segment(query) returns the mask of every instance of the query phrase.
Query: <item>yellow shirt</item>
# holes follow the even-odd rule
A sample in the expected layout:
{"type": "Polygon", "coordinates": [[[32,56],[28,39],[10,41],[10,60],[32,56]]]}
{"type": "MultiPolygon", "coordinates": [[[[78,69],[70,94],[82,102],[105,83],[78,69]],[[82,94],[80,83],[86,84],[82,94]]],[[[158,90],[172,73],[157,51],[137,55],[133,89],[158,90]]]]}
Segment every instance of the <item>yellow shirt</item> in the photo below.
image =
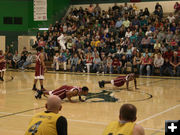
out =
{"type": "Polygon", "coordinates": [[[96,41],[91,41],[90,45],[93,47],[95,46],[96,41]]]}
{"type": "Polygon", "coordinates": [[[99,40],[95,42],[95,47],[99,47],[100,45],[100,41],[99,40]]]}
{"type": "Polygon", "coordinates": [[[33,117],[31,121],[28,126],[28,128],[25,134],[26,135],[57,135],[56,124],[57,120],[60,116],[61,115],[50,112],[48,113],[42,112],[40,113],[39,113],[34,116],[33,117]]]}
{"type": "Polygon", "coordinates": [[[103,135],[132,135],[135,123],[131,122],[128,122],[123,124],[118,121],[114,121],[116,122],[111,122],[106,128],[103,133],[103,135]]]}

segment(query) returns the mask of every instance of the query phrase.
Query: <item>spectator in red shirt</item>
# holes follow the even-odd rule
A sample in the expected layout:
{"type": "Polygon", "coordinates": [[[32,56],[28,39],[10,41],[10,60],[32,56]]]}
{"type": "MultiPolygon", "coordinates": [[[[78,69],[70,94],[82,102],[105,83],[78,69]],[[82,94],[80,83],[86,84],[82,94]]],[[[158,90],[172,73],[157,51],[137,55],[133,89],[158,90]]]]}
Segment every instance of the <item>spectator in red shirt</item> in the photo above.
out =
{"type": "Polygon", "coordinates": [[[144,72],[144,69],[146,69],[148,77],[149,75],[150,77],[151,70],[151,66],[152,60],[147,53],[143,59],[142,57],[142,64],[140,66],[140,75],[143,75],[144,74],[143,70],[144,72]]]}
{"type": "Polygon", "coordinates": [[[168,51],[165,52],[163,57],[166,58],[168,58],[170,60],[172,58],[173,54],[173,52],[169,46],[168,51]]]}
{"type": "Polygon", "coordinates": [[[120,73],[122,64],[116,56],[113,60],[112,64],[111,73],[114,73],[115,69],[118,73],[119,74],[120,73]]]}
{"type": "Polygon", "coordinates": [[[180,12],[180,5],[177,1],[174,6],[174,11],[175,9],[174,13],[178,13],[179,10],[180,12]]]}
{"type": "Polygon", "coordinates": [[[38,46],[41,47],[39,46],[44,47],[45,47],[45,43],[46,44],[44,40],[43,41],[43,37],[42,36],[38,42],[38,46]]]}

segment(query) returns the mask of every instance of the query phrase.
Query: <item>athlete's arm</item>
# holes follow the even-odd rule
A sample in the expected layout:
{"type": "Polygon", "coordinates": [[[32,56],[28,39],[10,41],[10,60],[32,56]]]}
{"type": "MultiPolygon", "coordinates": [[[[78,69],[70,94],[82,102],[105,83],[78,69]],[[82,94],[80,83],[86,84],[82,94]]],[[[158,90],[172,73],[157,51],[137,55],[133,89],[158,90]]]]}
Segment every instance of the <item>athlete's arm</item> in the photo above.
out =
{"type": "Polygon", "coordinates": [[[78,95],[78,90],[74,90],[69,92],[68,93],[67,91],[66,96],[70,102],[74,103],[76,101],[72,101],[71,98],[78,95]]]}
{"type": "Polygon", "coordinates": [[[131,135],[145,135],[144,128],[141,126],[137,124],[136,123],[133,130],[133,134],[131,135]]]}
{"type": "Polygon", "coordinates": [[[126,83],[127,91],[129,88],[128,89],[129,84],[129,81],[126,81],[126,83]]]}
{"type": "Polygon", "coordinates": [[[65,117],[61,116],[60,116],[57,121],[56,124],[57,134],[60,135],[67,135],[67,121],[65,117]]]}

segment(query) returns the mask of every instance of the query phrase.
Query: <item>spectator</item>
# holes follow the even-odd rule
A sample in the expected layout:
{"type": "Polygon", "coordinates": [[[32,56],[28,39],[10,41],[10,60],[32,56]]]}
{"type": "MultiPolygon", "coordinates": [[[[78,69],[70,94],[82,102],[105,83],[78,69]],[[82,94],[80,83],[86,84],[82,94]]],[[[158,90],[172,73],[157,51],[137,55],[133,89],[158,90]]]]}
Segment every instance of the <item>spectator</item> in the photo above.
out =
{"type": "Polygon", "coordinates": [[[78,65],[79,59],[77,54],[73,54],[75,55],[71,57],[73,58],[70,59],[71,68],[71,72],[73,72],[73,66],[75,68],[75,72],[79,71],[78,70],[78,65]]]}
{"type": "Polygon", "coordinates": [[[127,60],[125,55],[123,55],[121,59],[122,66],[122,70],[121,70],[123,74],[126,74],[127,72],[127,60]]]}
{"type": "Polygon", "coordinates": [[[14,42],[10,42],[12,43],[8,46],[7,51],[8,49],[8,53],[9,51],[13,56],[15,53],[15,46],[14,42]]]}
{"type": "Polygon", "coordinates": [[[137,52],[136,56],[133,57],[132,66],[132,70],[131,70],[133,74],[134,72],[134,68],[138,69],[137,70],[137,74],[138,73],[140,72],[139,68],[140,70],[141,60],[141,53],[139,52],[137,52]]]}
{"type": "Polygon", "coordinates": [[[110,75],[112,72],[111,73],[112,69],[112,62],[113,62],[110,55],[109,57],[108,55],[107,62],[107,63],[105,67],[105,71],[103,72],[107,73],[109,70],[110,75]]]}
{"type": "Polygon", "coordinates": [[[144,70],[148,71],[147,72],[147,76],[150,76],[151,70],[151,65],[152,61],[148,54],[147,53],[143,59],[142,57],[142,62],[140,66],[140,75],[143,75],[144,74],[144,70]]]}
{"type": "Polygon", "coordinates": [[[174,6],[174,10],[176,10],[174,12],[175,14],[179,12],[180,10],[180,5],[177,1],[174,6]]]}
{"type": "Polygon", "coordinates": [[[120,28],[121,27],[123,23],[120,17],[119,17],[117,22],[116,23],[115,27],[118,28],[120,28]]]}
{"type": "Polygon", "coordinates": [[[128,38],[132,36],[132,31],[130,31],[130,28],[128,28],[126,34],[125,32],[125,37],[129,37],[128,38]]]}
{"type": "Polygon", "coordinates": [[[53,60],[53,64],[55,68],[56,71],[60,70],[59,69],[59,59],[58,61],[59,57],[59,53],[56,53],[53,60]]]}
{"type": "Polygon", "coordinates": [[[38,134],[48,135],[52,134],[63,135],[67,135],[67,121],[65,117],[64,117],[57,113],[60,111],[61,111],[62,105],[61,106],[61,101],[59,97],[53,95],[48,98],[47,101],[46,105],[45,105],[47,110],[43,112],[41,112],[33,116],[31,120],[25,133],[25,135],[29,135],[34,134],[35,131],[38,134]],[[36,127],[36,128],[33,127],[37,126],[36,127]],[[38,131],[37,129],[38,127],[38,131]]]}
{"type": "Polygon", "coordinates": [[[165,52],[163,57],[166,58],[168,58],[170,60],[172,58],[173,54],[173,52],[170,47],[167,48],[169,49],[165,52]]]}
{"type": "Polygon", "coordinates": [[[156,40],[156,43],[154,45],[154,49],[155,49],[159,50],[161,46],[161,43],[160,45],[159,40],[156,40]]]}
{"type": "Polygon", "coordinates": [[[45,47],[46,44],[42,36],[38,42],[38,46],[45,47]]]}
{"type": "Polygon", "coordinates": [[[119,115],[119,119],[118,121],[112,122],[106,127],[103,133],[103,135],[108,135],[113,134],[111,135],[118,134],[124,134],[128,133],[134,135],[145,135],[144,128],[141,126],[137,124],[135,124],[136,118],[137,120],[136,116],[137,110],[135,106],[131,104],[123,104],[120,109],[119,115]]]}
{"type": "Polygon", "coordinates": [[[94,11],[94,8],[92,4],[90,4],[88,8],[88,12],[92,15],[94,11]]]}
{"type": "Polygon", "coordinates": [[[33,58],[31,52],[28,52],[28,54],[26,60],[23,64],[21,68],[23,71],[28,65],[32,64],[33,60],[33,58]]]}
{"type": "Polygon", "coordinates": [[[161,45],[160,50],[161,54],[164,54],[167,50],[167,49],[163,43],[162,46],[161,45]]]}
{"type": "Polygon", "coordinates": [[[180,76],[180,59],[177,54],[179,53],[175,52],[174,53],[174,54],[171,59],[170,62],[170,63],[172,67],[175,71],[175,75],[180,76]]]}
{"type": "Polygon", "coordinates": [[[97,72],[98,75],[100,67],[101,61],[101,60],[98,54],[95,54],[95,56],[93,60],[93,71],[97,72]]]}
{"type": "Polygon", "coordinates": [[[155,57],[154,61],[154,65],[152,71],[154,75],[154,70],[156,69],[160,69],[164,63],[164,59],[160,53],[158,53],[157,57],[155,57]]]}
{"type": "Polygon", "coordinates": [[[126,55],[127,61],[130,61],[132,57],[132,46],[129,45],[127,50],[126,55]]]}
{"type": "Polygon", "coordinates": [[[66,65],[67,65],[66,58],[63,54],[60,54],[59,58],[58,59],[60,65],[63,65],[63,70],[66,71],[67,70],[66,65]]]}
{"type": "Polygon", "coordinates": [[[160,76],[164,75],[164,73],[168,74],[167,73],[171,75],[172,77],[173,75],[172,66],[171,65],[168,58],[166,57],[165,57],[163,66],[160,68],[160,76]]]}
{"type": "Polygon", "coordinates": [[[113,71],[117,71],[118,75],[121,71],[122,63],[119,61],[117,57],[116,56],[113,60],[112,64],[111,73],[116,73],[113,71]]]}
{"type": "Polygon", "coordinates": [[[16,69],[18,68],[18,62],[19,62],[21,57],[19,55],[17,51],[15,51],[15,53],[13,57],[13,60],[11,61],[12,63],[12,67],[16,69]]]}
{"type": "Polygon", "coordinates": [[[125,20],[123,22],[124,27],[127,28],[130,26],[130,22],[127,17],[126,19],[125,17],[125,20]]]}
{"type": "Polygon", "coordinates": [[[96,4],[96,8],[95,6],[94,10],[97,15],[99,15],[100,11],[101,13],[101,9],[99,5],[100,4],[96,4]]]}
{"type": "Polygon", "coordinates": [[[171,12],[167,18],[168,19],[171,24],[173,20],[174,22],[175,18],[171,12]]]}
{"type": "Polygon", "coordinates": [[[8,54],[7,53],[5,60],[6,58],[6,64],[9,66],[13,67],[14,66],[15,68],[15,65],[12,64],[14,64],[13,61],[13,56],[9,51],[8,54]]]}
{"type": "Polygon", "coordinates": [[[61,50],[65,50],[66,48],[65,44],[66,42],[66,34],[65,33],[61,33],[61,34],[57,39],[58,42],[61,48],[61,50]]]}
{"type": "Polygon", "coordinates": [[[148,36],[146,36],[142,39],[140,47],[141,52],[143,52],[143,49],[146,48],[149,50],[150,46],[149,48],[150,44],[150,38],[149,40],[148,36]]]}
{"type": "Polygon", "coordinates": [[[91,67],[93,62],[93,58],[91,53],[87,53],[86,56],[86,60],[87,72],[88,74],[91,70],[91,67]]]}
{"type": "Polygon", "coordinates": [[[146,17],[149,17],[150,15],[148,8],[145,8],[144,13],[143,11],[143,15],[146,17]]]}
{"type": "Polygon", "coordinates": [[[156,3],[155,10],[158,10],[159,8],[160,12],[162,12],[163,15],[163,9],[161,5],[158,3],[160,2],[156,3]]]}

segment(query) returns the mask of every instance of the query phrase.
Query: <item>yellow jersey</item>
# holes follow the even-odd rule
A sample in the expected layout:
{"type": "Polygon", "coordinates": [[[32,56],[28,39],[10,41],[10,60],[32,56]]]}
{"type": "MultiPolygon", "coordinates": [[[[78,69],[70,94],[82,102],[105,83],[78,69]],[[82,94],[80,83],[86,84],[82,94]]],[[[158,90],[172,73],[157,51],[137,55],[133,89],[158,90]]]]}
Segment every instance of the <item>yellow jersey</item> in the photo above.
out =
{"type": "Polygon", "coordinates": [[[103,135],[132,135],[135,123],[131,122],[121,123],[118,121],[114,121],[116,122],[111,122],[106,128],[103,133],[103,135]]]}
{"type": "Polygon", "coordinates": [[[28,126],[28,128],[25,134],[26,135],[57,135],[56,124],[57,120],[60,116],[60,114],[56,114],[51,112],[45,113],[47,112],[43,112],[39,113],[34,116],[33,117],[31,121],[28,126]]]}

